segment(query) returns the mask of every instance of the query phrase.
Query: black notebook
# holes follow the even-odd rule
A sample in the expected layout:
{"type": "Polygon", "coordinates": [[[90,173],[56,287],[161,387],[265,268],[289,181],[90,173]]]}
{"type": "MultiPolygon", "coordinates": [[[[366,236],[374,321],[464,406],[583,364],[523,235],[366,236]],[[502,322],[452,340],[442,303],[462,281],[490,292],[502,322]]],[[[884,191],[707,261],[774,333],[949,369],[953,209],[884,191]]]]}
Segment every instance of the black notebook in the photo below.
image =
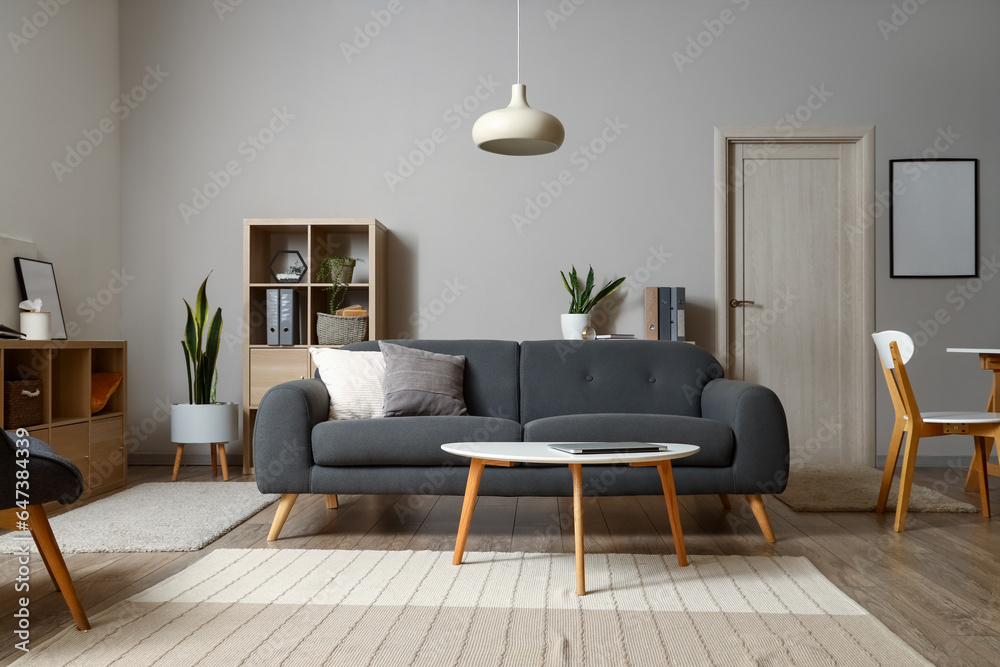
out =
{"type": "Polygon", "coordinates": [[[584,455],[589,454],[645,453],[665,452],[669,450],[667,446],[650,443],[632,442],[590,442],[588,443],[553,443],[548,445],[549,448],[567,453],[584,455]]]}

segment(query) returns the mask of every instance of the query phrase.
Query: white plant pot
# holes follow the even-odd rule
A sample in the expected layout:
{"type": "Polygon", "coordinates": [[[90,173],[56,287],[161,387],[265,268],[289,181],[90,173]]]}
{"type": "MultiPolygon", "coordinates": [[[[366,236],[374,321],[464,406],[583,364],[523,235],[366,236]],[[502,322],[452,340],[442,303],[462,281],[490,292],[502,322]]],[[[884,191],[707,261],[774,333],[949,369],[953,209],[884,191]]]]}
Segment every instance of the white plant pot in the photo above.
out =
{"type": "Polygon", "coordinates": [[[236,402],[198,405],[192,404],[173,404],[171,408],[171,441],[175,443],[228,443],[238,439],[238,423],[239,407],[236,402]]]}
{"type": "Polygon", "coordinates": [[[568,340],[590,340],[594,338],[595,334],[594,329],[590,327],[590,314],[561,314],[561,324],[563,339],[568,340]]]}

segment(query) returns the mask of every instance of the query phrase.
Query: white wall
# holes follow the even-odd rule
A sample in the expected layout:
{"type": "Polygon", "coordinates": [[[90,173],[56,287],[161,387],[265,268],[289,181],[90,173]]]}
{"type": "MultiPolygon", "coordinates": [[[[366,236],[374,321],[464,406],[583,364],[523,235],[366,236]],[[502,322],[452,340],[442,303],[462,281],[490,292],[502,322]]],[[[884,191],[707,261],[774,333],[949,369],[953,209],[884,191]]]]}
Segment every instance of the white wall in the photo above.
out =
{"type": "MultiPolygon", "coordinates": [[[[40,260],[53,262],[67,329],[81,339],[119,339],[121,335],[116,276],[121,271],[119,196],[120,180],[119,121],[110,106],[118,94],[118,0],[77,0],[64,6],[55,1],[4,0],[0,5],[0,196],[0,234],[36,243],[40,260]],[[91,140],[97,145],[69,171],[53,167],[54,161],[66,165],[67,145],[88,152],[91,140]],[[105,136],[99,125],[104,118],[111,133],[105,136]]],[[[0,271],[0,287],[9,294],[19,291],[12,265],[0,271]]],[[[18,322],[3,322],[16,327],[18,322]]]]}
{"type": "MultiPolygon", "coordinates": [[[[994,66],[1000,61],[1000,5],[984,0],[904,4],[916,13],[895,15],[901,29],[883,33],[879,21],[894,28],[892,1],[755,0],[694,2],[535,0],[522,6],[522,76],[532,105],[558,115],[568,131],[564,148],[546,157],[508,158],[479,152],[470,141],[472,122],[485,110],[506,106],[514,76],[514,2],[402,1],[395,16],[384,11],[389,2],[248,1],[223,14],[204,0],[121,0],[121,89],[132,88],[150,65],[170,73],[122,126],[122,259],[137,275],[123,296],[123,335],[130,341],[130,421],[150,426],[138,449],[148,459],[169,457],[168,429],[154,424],[158,402],[184,399],[185,376],[180,346],[183,304],[211,269],[210,300],[224,309],[228,332],[237,333],[241,301],[241,226],[243,217],[375,216],[391,230],[389,324],[391,335],[525,339],[555,337],[566,300],[557,270],[593,263],[602,281],[622,274],[633,278],[617,320],[604,329],[640,332],[642,268],[662,251],[670,256],[645,284],[688,286],[690,337],[710,342],[713,330],[713,126],[728,124],[774,125],[806,104],[815,89],[832,93],[807,119],[812,124],[876,124],[878,191],[888,189],[888,159],[920,155],[948,127],[958,137],[945,156],[981,158],[981,252],[986,258],[1000,253],[996,221],[1000,106],[994,66]],[[232,159],[242,171],[189,223],[178,210],[232,159]],[[239,146],[268,124],[276,107],[295,117],[252,162],[239,146]],[[539,198],[564,169],[573,178],[531,224],[517,230],[511,214],[526,215],[526,198],[539,198]],[[440,128],[441,142],[404,181],[390,187],[385,177],[440,128]],[[615,140],[591,162],[579,150],[604,132],[615,140]],[[342,47],[367,28],[378,33],[347,59],[342,47]],[[687,50],[689,39],[706,43],[680,71],[672,54],[687,50]],[[438,300],[452,282],[459,294],[441,313],[438,300]],[[472,110],[464,119],[451,109],[465,102],[472,110]],[[573,14],[558,22],[560,8],[575,7],[573,14]],[[433,307],[422,328],[413,324],[433,307]],[[376,31],[372,11],[386,23],[376,31]]],[[[988,282],[960,309],[946,298],[960,280],[889,280],[887,213],[877,225],[877,327],[916,331],[941,308],[950,319],[917,354],[911,373],[923,404],[941,409],[981,406],[990,382],[974,358],[946,355],[946,345],[997,344],[998,281],[988,282]]],[[[220,400],[240,400],[241,351],[235,346],[222,352],[220,400]]],[[[926,455],[964,455],[972,449],[966,441],[938,439],[921,445],[926,455]]],[[[884,452],[892,413],[878,377],[879,449],[884,452]]]]}

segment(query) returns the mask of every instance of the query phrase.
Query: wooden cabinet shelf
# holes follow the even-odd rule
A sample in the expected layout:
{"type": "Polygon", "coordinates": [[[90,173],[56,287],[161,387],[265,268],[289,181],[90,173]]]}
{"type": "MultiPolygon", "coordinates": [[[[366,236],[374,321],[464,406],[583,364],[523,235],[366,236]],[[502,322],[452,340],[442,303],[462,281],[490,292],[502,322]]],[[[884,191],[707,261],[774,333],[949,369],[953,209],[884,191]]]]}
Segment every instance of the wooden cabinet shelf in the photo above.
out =
{"type": "MultiPolygon", "coordinates": [[[[42,418],[36,424],[9,424],[3,422],[4,411],[0,410],[0,426],[6,430],[24,428],[31,435],[49,444],[57,453],[74,462],[84,476],[84,498],[123,486],[127,478],[127,452],[125,445],[127,382],[127,347],[124,341],[0,341],[0,373],[4,381],[23,380],[39,380],[41,384],[42,418]],[[91,376],[97,372],[118,372],[124,376],[121,384],[102,411],[91,415],[91,376]]],[[[4,398],[0,394],[0,408],[4,398]]]]}
{"type": "Polygon", "coordinates": [[[243,321],[248,330],[244,336],[243,409],[243,468],[245,473],[252,472],[252,434],[257,405],[266,391],[278,383],[312,376],[314,371],[307,348],[319,345],[316,330],[317,313],[328,311],[328,296],[325,290],[330,284],[316,281],[318,268],[326,256],[344,256],[364,259],[355,267],[354,282],[349,283],[344,305],[359,304],[369,312],[369,340],[385,338],[387,333],[385,301],[386,295],[387,229],[375,218],[244,219],[243,321]],[[299,306],[299,344],[281,346],[267,345],[267,293],[268,289],[293,289],[297,295],[299,306]],[[290,251],[298,252],[307,263],[307,272],[300,283],[275,282],[270,265],[277,254],[290,251]]]}

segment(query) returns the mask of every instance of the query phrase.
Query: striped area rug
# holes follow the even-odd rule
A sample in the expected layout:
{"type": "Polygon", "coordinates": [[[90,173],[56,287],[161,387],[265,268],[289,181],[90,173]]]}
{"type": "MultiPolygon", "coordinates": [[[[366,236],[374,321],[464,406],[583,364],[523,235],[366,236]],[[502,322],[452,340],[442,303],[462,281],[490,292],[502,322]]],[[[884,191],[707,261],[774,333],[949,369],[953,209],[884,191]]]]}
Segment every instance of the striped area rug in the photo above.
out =
{"type": "Polygon", "coordinates": [[[246,550],[220,549],[161,583],[91,618],[93,629],[85,635],[71,628],[19,660],[17,665],[352,665],[518,665],[925,665],[929,663],[819,573],[807,559],[787,557],[693,556],[689,568],[679,568],[673,555],[588,554],[587,559],[588,595],[576,596],[573,554],[471,553],[461,567],[451,565],[451,553],[402,551],[246,550]]]}

